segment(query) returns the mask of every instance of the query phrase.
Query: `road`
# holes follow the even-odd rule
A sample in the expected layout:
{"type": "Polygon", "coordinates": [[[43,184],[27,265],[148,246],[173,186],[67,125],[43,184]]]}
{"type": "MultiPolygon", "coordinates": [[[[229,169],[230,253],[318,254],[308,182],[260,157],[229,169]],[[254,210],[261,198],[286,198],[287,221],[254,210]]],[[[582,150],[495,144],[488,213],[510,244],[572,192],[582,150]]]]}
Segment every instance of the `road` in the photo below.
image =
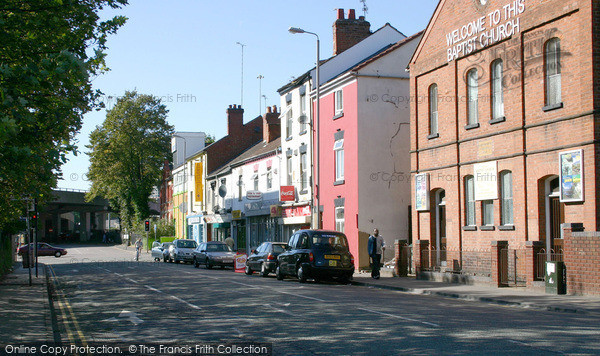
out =
{"type": "Polygon", "coordinates": [[[538,311],[473,302],[331,283],[300,283],[292,279],[279,281],[272,277],[248,276],[227,270],[195,268],[191,265],[152,262],[149,255],[144,255],[141,262],[133,262],[134,251],[105,246],[70,246],[68,255],[59,258],[47,257],[39,259],[48,265],[57,294],[55,305],[60,336],[63,342],[90,343],[174,343],[197,344],[206,342],[273,343],[273,355],[351,354],[356,355],[432,354],[563,354],[600,354],[600,327],[596,316],[538,311]]]}

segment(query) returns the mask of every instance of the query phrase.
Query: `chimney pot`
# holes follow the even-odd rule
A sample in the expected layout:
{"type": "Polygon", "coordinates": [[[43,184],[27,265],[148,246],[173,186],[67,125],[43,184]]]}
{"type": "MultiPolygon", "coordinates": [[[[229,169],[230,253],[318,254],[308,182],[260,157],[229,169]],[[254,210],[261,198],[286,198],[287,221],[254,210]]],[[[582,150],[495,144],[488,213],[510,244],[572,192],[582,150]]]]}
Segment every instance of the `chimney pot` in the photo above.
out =
{"type": "Polygon", "coordinates": [[[338,9],[337,10],[337,19],[342,19],[346,18],[344,16],[344,9],[342,8],[338,9]]]}
{"type": "Polygon", "coordinates": [[[355,9],[349,9],[348,14],[348,19],[350,19],[354,20],[356,18],[355,15],[355,9]]]}
{"type": "Polygon", "coordinates": [[[273,105],[273,112],[276,113],[277,113],[277,106],[275,105],[273,105]]]}
{"type": "Polygon", "coordinates": [[[362,21],[366,20],[365,19],[365,16],[359,16],[359,20],[362,21]]]}
{"type": "Polygon", "coordinates": [[[271,107],[267,107],[267,113],[271,113],[271,107]]]}
{"type": "Polygon", "coordinates": [[[232,105],[229,105],[229,109],[232,109],[232,105]]]}

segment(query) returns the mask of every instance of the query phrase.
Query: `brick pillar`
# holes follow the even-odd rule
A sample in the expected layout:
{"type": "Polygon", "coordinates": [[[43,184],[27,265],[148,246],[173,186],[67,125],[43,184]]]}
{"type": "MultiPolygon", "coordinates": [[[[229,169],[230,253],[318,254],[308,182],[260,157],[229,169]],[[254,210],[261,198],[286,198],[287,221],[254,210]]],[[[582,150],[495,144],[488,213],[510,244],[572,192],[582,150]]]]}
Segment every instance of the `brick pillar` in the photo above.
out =
{"type": "Polygon", "coordinates": [[[538,273],[538,269],[537,256],[540,251],[544,246],[544,242],[540,241],[526,241],[525,271],[526,275],[526,284],[529,288],[533,285],[533,281],[537,280],[536,276],[538,273]]]}
{"type": "Polygon", "coordinates": [[[507,255],[502,257],[501,251],[508,248],[508,241],[491,241],[491,272],[493,284],[499,287],[507,285],[503,284],[501,280],[501,275],[507,276],[508,270],[507,255]],[[504,257],[505,261],[501,264],[501,259],[504,257]]]}
{"type": "Polygon", "coordinates": [[[396,276],[408,276],[408,264],[409,262],[407,250],[406,251],[407,241],[405,240],[395,240],[395,255],[396,261],[394,269],[396,276]]]}
{"type": "Polygon", "coordinates": [[[414,244],[413,251],[414,258],[415,264],[415,273],[419,273],[423,268],[429,268],[429,261],[428,254],[426,259],[422,259],[423,251],[427,251],[429,248],[429,240],[416,240],[414,244]]]}
{"type": "Polygon", "coordinates": [[[583,232],[584,228],[582,223],[563,223],[561,226],[561,237],[563,240],[563,259],[566,271],[566,284],[567,294],[583,294],[582,290],[582,285],[586,277],[579,272],[586,268],[596,268],[596,266],[590,267],[583,265],[594,262],[588,260],[581,264],[581,255],[584,254],[581,250],[588,250],[592,245],[587,244],[585,247],[581,245],[585,242],[572,237],[573,232],[583,232]]]}

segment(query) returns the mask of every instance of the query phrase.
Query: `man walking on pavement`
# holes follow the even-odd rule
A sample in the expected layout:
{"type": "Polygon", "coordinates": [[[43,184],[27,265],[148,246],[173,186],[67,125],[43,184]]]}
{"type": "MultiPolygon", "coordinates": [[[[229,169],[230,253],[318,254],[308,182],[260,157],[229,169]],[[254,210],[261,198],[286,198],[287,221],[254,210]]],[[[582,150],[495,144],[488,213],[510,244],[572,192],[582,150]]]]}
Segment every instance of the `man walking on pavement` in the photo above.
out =
{"type": "Polygon", "coordinates": [[[375,228],[372,235],[369,237],[368,244],[368,253],[371,258],[372,262],[371,266],[372,268],[371,276],[375,279],[380,279],[380,265],[381,257],[385,249],[385,243],[384,239],[380,236],[377,228],[375,228]]]}

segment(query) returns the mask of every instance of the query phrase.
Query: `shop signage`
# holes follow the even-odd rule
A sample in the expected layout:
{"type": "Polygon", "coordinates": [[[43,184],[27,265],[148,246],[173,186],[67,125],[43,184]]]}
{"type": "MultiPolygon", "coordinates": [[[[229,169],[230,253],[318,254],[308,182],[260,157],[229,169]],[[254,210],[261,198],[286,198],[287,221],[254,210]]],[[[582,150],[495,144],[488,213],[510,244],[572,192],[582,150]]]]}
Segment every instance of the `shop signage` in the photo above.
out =
{"type": "Polygon", "coordinates": [[[580,149],[559,153],[560,177],[560,202],[584,202],[584,189],[583,166],[583,151],[580,149]]]}
{"type": "Polygon", "coordinates": [[[282,207],[279,205],[271,205],[270,208],[270,217],[281,217],[282,215],[282,207]]]}
{"type": "Polygon", "coordinates": [[[245,254],[241,254],[237,253],[235,257],[235,264],[234,269],[236,273],[243,273],[245,270],[246,263],[247,259],[247,255],[245,254]]]}
{"type": "Polygon", "coordinates": [[[495,161],[476,164],[474,164],[475,196],[475,200],[491,200],[498,199],[497,167],[497,162],[495,161]]]}
{"type": "Polygon", "coordinates": [[[525,0],[511,0],[509,3],[488,13],[487,15],[476,18],[469,22],[462,25],[446,34],[447,48],[447,61],[449,62],[506,39],[520,32],[520,15],[525,12],[525,0]]]}
{"type": "Polygon", "coordinates": [[[195,216],[191,217],[188,217],[188,224],[200,224],[201,222],[201,216],[195,216]]]}
{"type": "Polygon", "coordinates": [[[284,202],[285,201],[295,201],[295,187],[293,186],[281,186],[280,189],[280,201],[284,202]]]}
{"type": "Polygon", "coordinates": [[[242,214],[241,210],[232,210],[232,219],[235,220],[240,220],[241,218],[241,212],[242,214]]]}
{"type": "Polygon", "coordinates": [[[195,197],[194,199],[195,203],[201,203],[203,200],[203,163],[201,162],[196,162],[195,165],[195,172],[194,176],[195,182],[195,197]]]}
{"type": "Polygon", "coordinates": [[[250,200],[257,200],[262,198],[262,193],[263,192],[254,190],[250,190],[246,192],[246,198],[250,200]]]}
{"type": "Polygon", "coordinates": [[[415,175],[415,209],[418,211],[429,211],[429,173],[423,173],[415,175]]]}
{"type": "Polygon", "coordinates": [[[283,217],[287,218],[291,217],[304,216],[310,216],[311,214],[311,208],[308,204],[307,206],[289,207],[284,208],[283,213],[283,217]]]}

